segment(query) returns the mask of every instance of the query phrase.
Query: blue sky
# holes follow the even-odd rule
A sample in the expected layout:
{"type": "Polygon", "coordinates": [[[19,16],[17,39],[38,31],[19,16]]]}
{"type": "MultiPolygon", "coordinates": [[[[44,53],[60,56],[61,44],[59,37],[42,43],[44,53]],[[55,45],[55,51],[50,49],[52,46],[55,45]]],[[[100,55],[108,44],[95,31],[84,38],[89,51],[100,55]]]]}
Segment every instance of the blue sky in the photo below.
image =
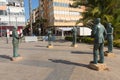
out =
{"type": "MultiPolygon", "coordinates": [[[[24,0],[25,10],[26,21],[29,17],[29,5],[28,1],[30,0],[24,0]]],[[[32,9],[36,8],[37,6],[38,8],[39,2],[38,4],[38,0],[32,0],[32,9]]]]}

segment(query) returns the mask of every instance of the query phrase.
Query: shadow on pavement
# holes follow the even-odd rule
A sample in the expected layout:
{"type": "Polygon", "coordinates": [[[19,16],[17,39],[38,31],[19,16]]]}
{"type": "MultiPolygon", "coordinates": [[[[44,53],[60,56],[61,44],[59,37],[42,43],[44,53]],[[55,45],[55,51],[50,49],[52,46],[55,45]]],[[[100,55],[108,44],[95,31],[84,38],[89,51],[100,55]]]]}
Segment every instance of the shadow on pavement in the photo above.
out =
{"type": "Polygon", "coordinates": [[[65,42],[69,42],[70,41],[62,40],[56,40],[53,42],[65,43],[65,42]]]}
{"type": "Polygon", "coordinates": [[[0,58],[8,59],[11,60],[11,57],[6,55],[0,55],[0,58]]]}
{"type": "Polygon", "coordinates": [[[93,54],[91,52],[87,52],[77,51],[71,51],[72,54],[93,54]]]}
{"type": "Polygon", "coordinates": [[[56,46],[69,46],[67,45],[53,45],[56,46]]]}
{"type": "Polygon", "coordinates": [[[52,59],[48,59],[51,61],[55,63],[60,63],[70,65],[78,66],[87,67],[88,69],[89,66],[85,64],[77,63],[65,60],[60,60],[52,59]]]}
{"type": "Polygon", "coordinates": [[[47,47],[45,46],[35,45],[35,47],[47,47]]]}

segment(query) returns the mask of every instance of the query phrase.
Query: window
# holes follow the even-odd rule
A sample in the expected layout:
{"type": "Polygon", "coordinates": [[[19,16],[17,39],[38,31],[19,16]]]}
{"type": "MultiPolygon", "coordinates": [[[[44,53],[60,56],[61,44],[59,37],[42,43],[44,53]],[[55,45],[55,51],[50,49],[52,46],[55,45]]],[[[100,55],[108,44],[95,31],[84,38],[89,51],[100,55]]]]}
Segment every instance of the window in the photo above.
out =
{"type": "Polygon", "coordinates": [[[78,12],[68,11],[64,11],[56,10],[55,9],[54,14],[60,14],[73,15],[80,15],[80,13],[78,12]]]}
{"type": "Polygon", "coordinates": [[[0,6],[5,6],[5,2],[0,2],[0,6]]]}
{"type": "Polygon", "coordinates": [[[7,12],[3,10],[0,10],[0,15],[7,15],[7,12]]]}
{"type": "Polygon", "coordinates": [[[3,15],[3,10],[0,10],[0,15],[3,15]]]}
{"type": "Polygon", "coordinates": [[[55,2],[53,2],[53,6],[58,6],[65,7],[69,7],[69,4],[65,3],[55,2]]]}
{"type": "Polygon", "coordinates": [[[72,12],[71,10],[70,15],[80,15],[80,13],[78,12],[72,12]]]}

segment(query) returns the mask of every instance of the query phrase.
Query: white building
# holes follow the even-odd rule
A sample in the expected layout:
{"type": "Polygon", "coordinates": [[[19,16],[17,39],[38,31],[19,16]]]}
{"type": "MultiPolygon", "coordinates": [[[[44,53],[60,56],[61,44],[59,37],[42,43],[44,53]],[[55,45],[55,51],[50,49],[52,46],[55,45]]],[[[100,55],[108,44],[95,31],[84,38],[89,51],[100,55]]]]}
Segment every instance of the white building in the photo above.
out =
{"type": "Polygon", "coordinates": [[[22,0],[0,0],[0,33],[1,31],[3,35],[7,28],[8,29],[11,31],[14,25],[15,27],[17,24],[18,29],[22,29],[25,25],[25,14],[24,5],[24,1],[22,0]]]}

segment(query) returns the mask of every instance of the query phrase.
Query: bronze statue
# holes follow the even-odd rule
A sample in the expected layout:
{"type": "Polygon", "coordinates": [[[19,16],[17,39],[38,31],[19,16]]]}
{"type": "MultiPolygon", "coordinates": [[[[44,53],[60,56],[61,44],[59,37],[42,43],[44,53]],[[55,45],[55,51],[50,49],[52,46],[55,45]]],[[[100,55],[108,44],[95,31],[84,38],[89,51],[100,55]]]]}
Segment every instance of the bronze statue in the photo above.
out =
{"type": "Polygon", "coordinates": [[[109,23],[107,25],[107,35],[108,47],[108,53],[112,53],[113,51],[113,29],[111,25],[113,24],[109,23]]]}
{"type": "Polygon", "coordinates": [[[102,19],[98,18],[95,20],[95,24],[94,27],[92,31],[92,35],[94,39],[94,43],[93,54],[93,61],[91,61],[95,64],[97,64],[99,62],[100,63],[104,63],[104,54],[103,50],[104,44],[104,38],[107,34],[106,30],[102,24],[101,25],[100,20],[102,19]],[[98,54],[99,54],[100,58],[98,61],[98,54]],[[98,53],[98,52],[99,52],[99,53],[98,53]]]}
{"type": "Polygon", "coordinates": [[[17,32],[17,27],[14,27],[12,33],[13,41],[12,39],[13,49],[13,57],[17,57],[20,56],[18,53],[19,40],[20,38],[17,32]]]}
{"type": "Polygon", "coordinates": [[[74,26],[72,30],[73,37],[72,46],[76,45],[77,39],[77,28],[74,26]]]}
{"type": "Polygon", "coordinates": [[[51,44],[52,38],[52,33],[50,29],[49,29],[47,34],[48,36],[48,44],[49,46],[53,44],[51,44]]]}

